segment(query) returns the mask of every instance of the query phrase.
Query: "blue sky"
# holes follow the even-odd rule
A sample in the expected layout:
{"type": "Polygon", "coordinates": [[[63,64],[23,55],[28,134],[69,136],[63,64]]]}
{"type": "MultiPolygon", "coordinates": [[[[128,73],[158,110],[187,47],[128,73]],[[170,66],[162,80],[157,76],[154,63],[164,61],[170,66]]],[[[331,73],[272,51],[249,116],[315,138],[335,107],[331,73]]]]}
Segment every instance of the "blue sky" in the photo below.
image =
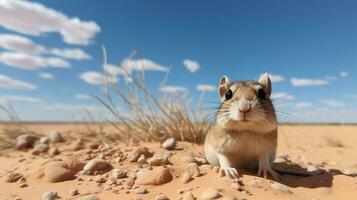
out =
{"type": "MultiPolygon", "coordinates": [[[[81,115],[83,106],[97,113],[102,113],[102,109],[93,99],[86,99],[88,94],[101,95],[103,87],[101,73],[102,58],[101,46],[105,45],[108,51],[109,63],[114,65],[119,84],[124,83],[124,77],[120,72],[124,65],[134,73],[141,70],[140,64],[144,60],[149,66],[145,71],[149,86],[155,94],[160,95],[159,83],[165,76],[167,69],[171,69],[166,91],[179,93],[185,90],[192,96],[192,101],[196,103],[201,93],[196,86],[204,84],[207,91],[204,102],[219,101],[216,90],[210,91],[216,86],[221,75],[226,74],[234,80],[257,79],[261,73],[268,72],[273,77],[273,97],[283,96],[277,103],[279,108],[308,122],[357,122],[357,79],[357,1],[312,0],[292,1],[280,0],[258,1],[167,1],[163,0],[147,1],[89,1],[85,0],[9,1],[0,1],[0,102],[5,103],[10,101],[23,120],[70,121],[81,115]],[[135,48],[140,53],[135,58],[122,62],[135,48]]],[[[7,118],[1,113],[2,120],[7,118]]]]}

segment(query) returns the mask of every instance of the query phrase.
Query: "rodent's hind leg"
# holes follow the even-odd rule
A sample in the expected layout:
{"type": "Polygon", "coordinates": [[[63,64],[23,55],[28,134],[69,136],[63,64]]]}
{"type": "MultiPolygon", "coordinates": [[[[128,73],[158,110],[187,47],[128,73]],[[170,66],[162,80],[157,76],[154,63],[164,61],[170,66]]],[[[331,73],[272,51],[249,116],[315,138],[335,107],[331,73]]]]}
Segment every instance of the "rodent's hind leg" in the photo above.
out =
{"type": "Polygon", "coordinates": [[[218,153],[218,158],[220,165],[219,175],[222,176],[227,176],[229,178],[233,179],[237,179],[238,177],[238,170],[233,167],[232,166],[229,160],[225,155],[219,154],[218,153]]]}
{"type": "Polygon", "coordinates": [[[278,173],[274,171],[271,167],[269,155],[264,155],[259,158],[259,165],[257,173],[257,176],[262,176],[262,174],[264,178],[267,178],[267,173],[268,173],[272,176],[274,180],[278,180],[279,178],[278,173]]]}

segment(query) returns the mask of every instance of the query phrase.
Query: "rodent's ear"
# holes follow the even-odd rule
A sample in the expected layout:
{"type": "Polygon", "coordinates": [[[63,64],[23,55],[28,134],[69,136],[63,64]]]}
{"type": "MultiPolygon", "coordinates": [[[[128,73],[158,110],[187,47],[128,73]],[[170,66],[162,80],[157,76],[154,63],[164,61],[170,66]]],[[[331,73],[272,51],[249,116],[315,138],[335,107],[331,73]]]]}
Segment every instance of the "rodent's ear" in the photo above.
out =
{"type": "Polygon", "coordinates": [[[219,85],[218,87],[218,91],[220,98],[222,102],[225,100],[225,95],[229,89],[229,88],[232,84],[232,81],[225,75],[223,75],[220,79],[219,85]]]}
{"type": "Polygon", "coordinates": [[[272,90],[271,80],[270,79],[268,73],[265,73],[261,75],[259,81],[258,81],[263,87],[263,89],[267,96],[270,97],[272,90]]]}

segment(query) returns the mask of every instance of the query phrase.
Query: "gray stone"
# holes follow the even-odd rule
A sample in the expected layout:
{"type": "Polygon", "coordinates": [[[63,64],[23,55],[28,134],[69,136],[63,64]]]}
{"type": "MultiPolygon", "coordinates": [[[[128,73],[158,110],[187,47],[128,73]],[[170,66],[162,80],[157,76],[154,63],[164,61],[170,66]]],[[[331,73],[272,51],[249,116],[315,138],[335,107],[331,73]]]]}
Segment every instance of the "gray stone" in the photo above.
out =
{"type": "Polygon", "coordinates": [[[57,192],[46,192],[41,196],[42,200],[54,200],[58,198],[57,192]]]}
{"type": "Polygon", "coordinates": [[[176,141],[175,138],[170,138],[166,140],[162,143],[162,147],[168,150],[172,150],[175,149],[176,145],[176,141]]]}

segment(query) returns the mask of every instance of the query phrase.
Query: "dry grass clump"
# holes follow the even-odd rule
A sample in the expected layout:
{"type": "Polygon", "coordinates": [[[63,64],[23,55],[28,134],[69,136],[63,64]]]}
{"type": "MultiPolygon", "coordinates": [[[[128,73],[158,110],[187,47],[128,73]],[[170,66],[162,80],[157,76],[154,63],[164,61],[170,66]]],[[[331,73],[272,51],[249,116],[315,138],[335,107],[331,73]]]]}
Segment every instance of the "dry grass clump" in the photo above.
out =
{"type": "MultiPolygon", "coordinates": [[[[126,81],[124,86],[111,82],[112,78],[106,69],[107,64],[106,52],[104,48],[104,67],[107,79],[107,85],[104,98],[94,97],[114,115],[115,120],[107,120],[118,130],[118,139],[128,142],[145,141],[162,141],[167,138],[172,137],[178,140],[199,143],[203,142],[205,134],[210,126],[208,120],[201,116],[199,112],[194,110],[190,103],[190,98],[185,95],[174,94],[169,95],[162,93],[159,95],[152,94],[145,83],[145,77],[144,72],[133,75],[125,72],[126,81]]],[[[161,85],[163,88],[166,84],[167,76],[161,85]]],[[[129,59],[133,56],[132,54],[129,59]]]]}
{"type": "Polygon", "coordinates": [[[8,122],[4,123],[3,125],[4,127],[0,129],[0,150],[2,150],[13,147],[15,145],[17,137],[24,134],[39,135],[38,133],[28,130],[22,126],[21,120],[18,116],[16,112],[11,105],[12,104],[0,104],[0,111],[4,112],[8,117],[8,122]]]}
{"type": "Polygon", "coordinates": [[[345,146],[342,141],[338,139],[331,136],[327,136],[326,135],[325,140],[328,146],[334,147],[338,147],[341,148],[345,147],[345,146]]]}

